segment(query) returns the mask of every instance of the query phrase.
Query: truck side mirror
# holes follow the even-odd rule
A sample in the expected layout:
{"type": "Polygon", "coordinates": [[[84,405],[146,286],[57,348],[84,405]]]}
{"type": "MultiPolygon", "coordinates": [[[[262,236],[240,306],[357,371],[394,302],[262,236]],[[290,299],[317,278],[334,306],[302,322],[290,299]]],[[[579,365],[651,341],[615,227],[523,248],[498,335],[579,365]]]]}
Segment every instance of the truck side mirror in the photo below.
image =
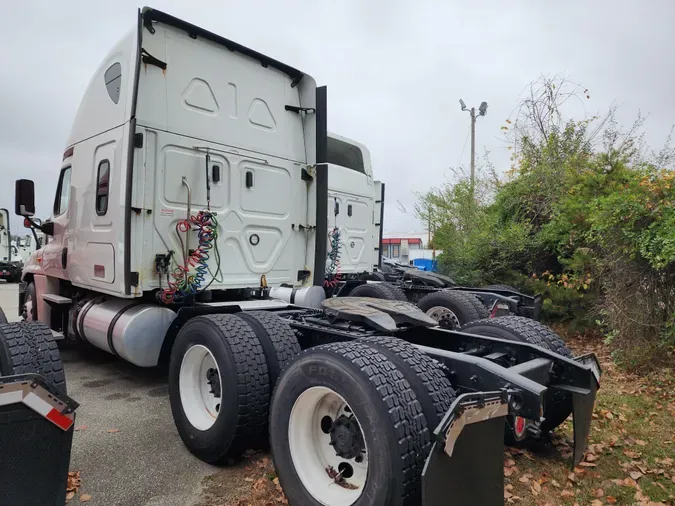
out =
{"type": "Polygon", "coordinates": [[[33,180],[21,179],[16,181],[15,190],[15,214],[26,217],[27,215],[29,217],[35,215],[34,188],[34,184],[33,180]]]}

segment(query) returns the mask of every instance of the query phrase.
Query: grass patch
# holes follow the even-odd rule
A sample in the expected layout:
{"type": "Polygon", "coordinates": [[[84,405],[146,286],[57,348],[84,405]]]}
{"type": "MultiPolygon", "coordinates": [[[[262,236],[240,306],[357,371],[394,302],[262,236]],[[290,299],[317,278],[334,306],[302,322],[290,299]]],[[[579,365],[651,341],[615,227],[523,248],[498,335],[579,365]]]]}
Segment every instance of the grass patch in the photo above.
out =
{"type": "Polygon", "coordinates": [[[571,344],[577,353],[595,351],[603,367],[603,375],[594,413],[588,451],[583,462],[574,470],[569,469],[571,458],[572,426],[570,420],[560,428],[549,445],[524,451],[509,449],[505,461],[506,503],[528,506],[589,504],[595,506],[612,504],[629,505],[675,504],[675,373],[668,369],[642,377],[625,373],[614,364],[605,348],[597,343],[591,348],[580,340],[572,340],[571,344]]]}

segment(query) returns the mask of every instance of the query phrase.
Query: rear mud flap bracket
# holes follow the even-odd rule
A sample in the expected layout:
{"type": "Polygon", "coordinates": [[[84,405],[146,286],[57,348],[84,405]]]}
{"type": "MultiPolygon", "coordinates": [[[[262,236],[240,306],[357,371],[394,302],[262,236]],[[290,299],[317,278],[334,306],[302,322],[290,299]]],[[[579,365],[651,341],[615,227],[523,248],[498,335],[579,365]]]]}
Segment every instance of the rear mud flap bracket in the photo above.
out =
{"type": "Polygon", "coordinates": [[[503,472],[505,419],[508,413],[508,396],[506,392],[468,393],[458,397],[434,433],[437,439],[427,460],[422,474],[423,488],[423,506],[465,506],[481,504],[485,506],[502,505],[504,488],[503,472]]]}

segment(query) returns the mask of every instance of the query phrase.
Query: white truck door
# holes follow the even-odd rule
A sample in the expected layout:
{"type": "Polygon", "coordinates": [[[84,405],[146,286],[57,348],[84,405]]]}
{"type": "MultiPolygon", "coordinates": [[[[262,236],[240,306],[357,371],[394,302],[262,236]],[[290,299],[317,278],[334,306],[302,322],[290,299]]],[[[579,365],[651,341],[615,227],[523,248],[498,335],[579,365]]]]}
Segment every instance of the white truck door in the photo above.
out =
{"type": "Polygon", "coordinates": [[[44,274],[49,277],[69,279],[68,270],[68,262],[69,248],[71,237],[70,218],[74,213],[70,210],[71,202],[76,199],[71,200],[72,156],[68,156],[65,160],[60,172],[57,185],[51,219],[54,227],[54,233],[47,245],[42,251],[42,255],[38,259],[41,263],[44,274]]]}

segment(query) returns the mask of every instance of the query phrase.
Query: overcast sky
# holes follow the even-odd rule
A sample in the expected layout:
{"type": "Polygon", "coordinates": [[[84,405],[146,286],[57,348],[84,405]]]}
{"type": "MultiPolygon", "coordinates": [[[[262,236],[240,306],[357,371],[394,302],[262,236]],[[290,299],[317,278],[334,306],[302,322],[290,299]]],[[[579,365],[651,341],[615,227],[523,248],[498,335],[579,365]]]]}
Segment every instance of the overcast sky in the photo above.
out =
{"type": "MultiPolygon", "coordinates": [[[[468,114],[461,112],[457,100],[462,97],[469,106],[489,102],[488,116],[480,119],[477,128],[477,152],[487,149],[498,171],[508,167],[508,155],[499,131],[527,84],[542,74],[562,74],[589,87],[592,96],[587,105],[590,112],[606,109],[613,101],[620,106],[619,118],[629,124],[639,110],[650,115],[646,125],[648,143],[659,148],[675,120],[675,29],[675,0],[542,2],[536,1],[485,1],[309,0],[241,1],[157,0],[152,6],[255,49],[313,75],[319,83],[329,86],[329,129],[364,143],[370,147],[376,178],[387,182],[386,231],[425,230],[413,216],[414,191],[424,191],[449,177],[448,166],[469,165],[468,114]],[[395,204],[398,199],[407,210],[407,215],[395,204]]],[[[88,81],[112,45],[134,25],[139,4],[130,0],[98,1],[54,0],[25,2],[2,1],[0,23],[0,197],[0,206],[13,210],[14,178],[30,178],[36,181],[37,216],[47,217],[52,205],[57,173],[72,121],[88,81]]]]}

